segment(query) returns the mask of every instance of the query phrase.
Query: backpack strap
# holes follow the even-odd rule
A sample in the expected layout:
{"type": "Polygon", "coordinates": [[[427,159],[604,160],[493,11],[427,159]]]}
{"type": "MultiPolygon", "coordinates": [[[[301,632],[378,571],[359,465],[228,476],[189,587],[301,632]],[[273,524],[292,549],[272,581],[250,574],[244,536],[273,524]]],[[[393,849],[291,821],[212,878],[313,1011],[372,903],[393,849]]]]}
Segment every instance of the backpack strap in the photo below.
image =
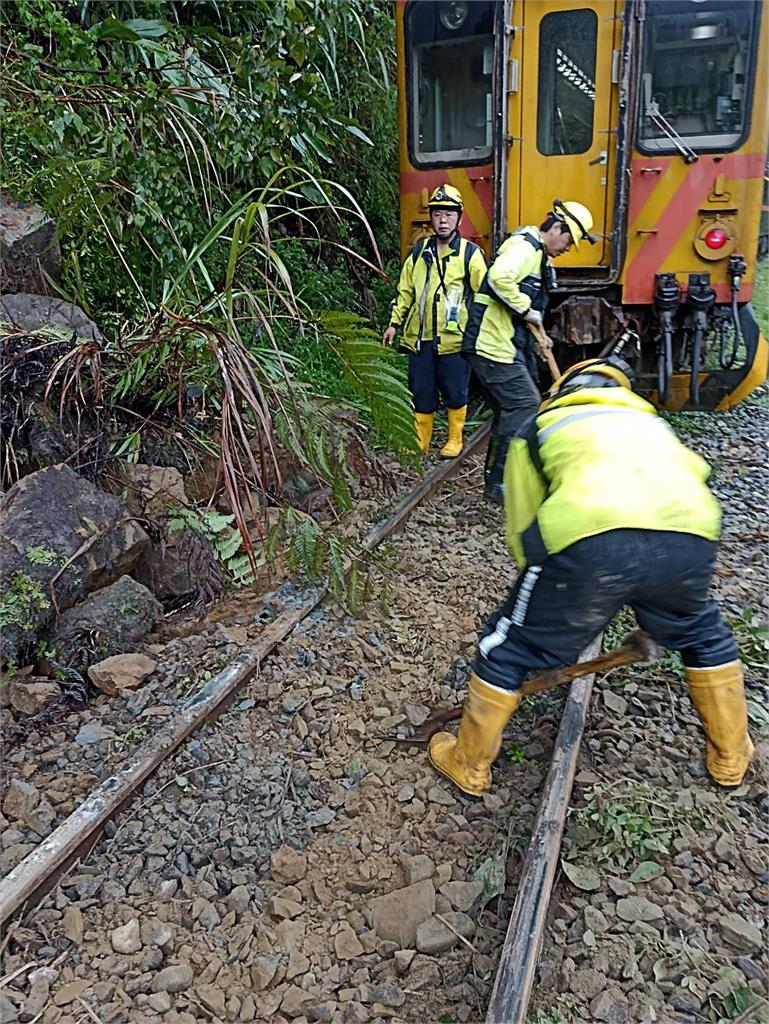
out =
{"type": "Polygon", "coordinates": [[[427,237],[419,240],[413,247],[411,252],[412,266],[416,266],[418,260],[423,253],[431,238],[427,237]]]}
{"type": "Polygon", "coordinates": [[[476,244],[464,239],[460,242],[465,246],[464,253],[464,298],[465,304],[468,309],[473,297],[470,281],[470,265],[473,255],[479,248],[476,244]]]}
{"type": "Polygon", "coordinates": [[[540,451],[540,446],[538,425],[537,421],[539,413],[532,416],[523,423],[515,436],[522,438],[526,442],[529,456],[535,468],[542,479],[547,489],[549,490],[550,481],[545,471],[540,451]]]}

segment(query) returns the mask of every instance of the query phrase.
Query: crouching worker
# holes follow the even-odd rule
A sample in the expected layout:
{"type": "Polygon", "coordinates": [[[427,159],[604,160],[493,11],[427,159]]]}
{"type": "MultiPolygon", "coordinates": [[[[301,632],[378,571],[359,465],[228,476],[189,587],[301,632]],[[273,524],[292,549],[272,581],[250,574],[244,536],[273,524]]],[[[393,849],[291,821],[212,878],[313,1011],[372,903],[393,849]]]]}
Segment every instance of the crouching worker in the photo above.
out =
{"type": "Polygon", "coordinates": [[[511,443],[505,469],[505,506],[508,543],[522,572],[503,607],[488,621],[480,642],[457,737],[443,731],[432,738],[429,749],[430,762],[467,794],[481,795],[491,787],[491,766],[498,754],[504,728],[522,700],[518,690],[529,672],[569,665],[624,605],[631,606],[639,624],[658,644],[681,652],[690,694],[705,733],[707,770],[714,781],[724,787],[738,786],[744,777],[754,751],[748,732],[742,667],[734,639],[708,592],[720,533],[720,508],[705,483],[710,467],[679,441],[651,405],[631,391],[632,371],[624,360],[612,357],[581,362],[565,373],[511,443]]]}
{"type": "Polygon", "coordinates": [[[463,210],[462,194],[455,187],[445,184],[437,187],[429,198],[428,205],[433,235],[416,243],[403,264],[390,323],[382,338],[383,345],[392,346],[398,328],[402,328],[400,348],[409,352],[408,381],[415,409],[415,428],[420,451],[427,452],[432,438],[434,417],[440,394],[447,409],[448,441],[439,452],[443,458],[453,458],[461,454],[468,396],[470,368],[460,353],[470,303],[486,274],[485,259],[481,248],[460,236],[459,225],[463,210]]]}

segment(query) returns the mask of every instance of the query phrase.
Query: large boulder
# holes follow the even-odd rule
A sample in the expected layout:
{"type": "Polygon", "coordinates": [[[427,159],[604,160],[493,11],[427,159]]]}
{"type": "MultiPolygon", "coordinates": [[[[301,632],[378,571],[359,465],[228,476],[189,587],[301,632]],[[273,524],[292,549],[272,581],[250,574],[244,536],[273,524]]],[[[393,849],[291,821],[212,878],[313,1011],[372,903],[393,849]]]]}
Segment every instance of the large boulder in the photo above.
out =
{"type": "MultiPolygon", "coordinates": [[[[135,513],[161,522],[169,517],[172,509],[186,507],[189,503],[185,490],[184,479],[180,471],[174,467],[124,463],[121,468],[129,508],[135,513]]],[[[183,533],[177,530],[167,533],[143,553],[134,571],[134,577],[147,587],[162,601],[169,601],[190,594],[197,586],[191,575],[188,554],[178,548],[183,533]]]]}
{"type": "Polygon", "coordinates": [[[176,531],[165,542],[153,542],[141,556],[134,570],[134,576],[162,602],[170,602],[190,594],[196,589],[196,583],[190,568],[189,557],[178,546],[182,535],[180,531],[176,531]]]}
{"type": "Polygon", "coordinates": [[[30,474],[12,487],[0,500],[0,623],[2,630],[0,662],[19,664],[29,651],[40,632],[53,618],[56,611],[51,593],[52,581],[56,607],[62,612],[87,594],[109,584],[130,570],[149,542],[146,533],[130,515],[124,502],[120,497],[103,492],[65,466],[59,465],[30,474]]]}
{"type": "Polygon", "coordinates": [[[46,276],[58,281],[61,268],[61,255],[58,243],[54,240],[55,224],[38,205],[14,200],[4,193],[0,198],[0,280],[3,292],[27,292],[47,294],[52,290],[46,276]]]}
{"type": "Polygon", "coordinates": [[[116,655],[135,651],[138,643],[163,620],[162,608],[147,588],[125,574],[117,581],[92,593],[85,600],[63,612],[48,635],[47,646],[57,661],[70,665],[84,666],[116,655]]]}
{"type": "Polygon", "coordinates": [[[155,516],[165,515],[171,507],[184,507],[188,505],[183,476],[179,470],[171,466],[158,466],[124,462],[121,465],[121,475],[126,487],[128,507],[131,511],[140,515],[155,516]]]}
{"type": "Polygon", "coordinates": [[[72,329],[73,335],[85,341],[101,341],[103,336],[96,325],[87,316],[79,306],[51,296],[23,293],[3,294],[0,300],[0,336],[4,333],[1,328],[3,323],[11,325],[20,331],[31,331],[47,326],[59,326],[72,329]]]}
{"type": "Polygon", "coordinates": [[[3,380],[3,422],[6,433],[12,433],[14,452],[17,458],[10,468],[14,470],[17,461],[25,473],[62,463],[92,465],[102,439],[94,418],[87,409],[81,409],[72,422],[70,417],[71,401],[60,407],[62,384],[73,364],[67,357],[80,342],[87,344],[88,352],[81,351],[78,357],[96,358],[102,335],[96,326],[78,306],[47,296],[18,293],[0,296],[0,364],[3,380]],[[45,334],[45,344],[41,344],[41,335],[33,332],[45,327],[56,328],[55,334],[45,334]]]}

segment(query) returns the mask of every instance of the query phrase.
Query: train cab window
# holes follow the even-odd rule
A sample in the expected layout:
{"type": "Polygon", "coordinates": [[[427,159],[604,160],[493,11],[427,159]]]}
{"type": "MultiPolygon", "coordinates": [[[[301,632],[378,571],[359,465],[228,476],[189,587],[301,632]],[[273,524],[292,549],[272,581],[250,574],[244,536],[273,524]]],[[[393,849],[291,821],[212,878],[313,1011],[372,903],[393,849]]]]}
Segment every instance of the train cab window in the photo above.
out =
{"type": "Polygon", "coordinates": [[[647,4],[643,63],[641,69],[639,147],[643,152],[671,152],[729,148],[738,145],[748,123],[753,42],[759,32],[755,21],[762,5],[749,0],[652,0],[647,4]]]}
{"type": "Polygon", "coordinates": [[[492,143],[493,4],[488,0],[417,0],[409,5],[406,14],[406,44],[409,55],[408,72],[409,146],[411,159],[416,166],[482,163],[491,157],[492,143]]]}
{"type": "Polygon", "coordinates": [[[594,11],[587,9],[548,13],[541,21],[539,43],[539,84],[537,118],[537,149],[544,155],[580,154],[587,151],[592,147],[595,98],[595,80],[596,48],[598,21],[594,11]]]}

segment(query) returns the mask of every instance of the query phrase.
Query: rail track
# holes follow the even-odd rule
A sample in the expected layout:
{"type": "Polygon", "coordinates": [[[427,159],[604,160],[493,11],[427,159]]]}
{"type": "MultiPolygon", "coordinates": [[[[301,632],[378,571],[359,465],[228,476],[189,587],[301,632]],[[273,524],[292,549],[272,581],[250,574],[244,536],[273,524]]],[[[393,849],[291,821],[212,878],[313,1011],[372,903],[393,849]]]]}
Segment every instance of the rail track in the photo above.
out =
{"type": "MultiPolygon", "coordinates": [[[[321,605],[326,592],[317,586],[263,629],[256,642],[183,704],[158,733],[138,748],[118,770],[106,777],[67,819],[0,882],[0,926],[6,930],[4,943],[8,943],[38,905],[45,906],[46,894],[78,864],[84,862],[106,831],[112,837],[120,830],[110,823],[134,801],[153,774],[181,749],[186,739],[225,712],[241,688],[258,674],[267,656],[321,605]]],[[[540,951],[544,939],[551,893],[557,871],[562,836],[593,690],[593,677],[582,677],[573,683],[564,707],[526,852],[517,881],[517,891],[484,1019],[490,1024],[525,1024],[540,951]]],[[[461,465],[481,448],[487,432],[483,427],[469,440],[461,458],[436,466],[393,512],[367,535],[366,546],[370,549],[400,529],[425,500],[435,495],[441,484],[456,474],[461,465]]],[[[215,1009],[203,1006],[198,1019],[220,1019],[215,1009]]],[[[273,1011],[299,1016],[282,1004],[273,1011]]],[[[368,892],[367,886],[356,884],[351,891],[368,892]]],[[[397,1016],[397,1009],[391,1003],[387,1016],[397,1016]]],[[[586,659],[594,655],[597,645],[583,654],[586,659]]],[[[461,803],[457,818],[466,820],[461,803]]],[[[43,1008],[38,1018],[47,1024],[43,1008]]],[[[6,977],[1,981],[9,985],[13,979],[6,977]]],[[[222,1019],[241,1019],[230,1014],[222,1019]]],[[[291,768],[285,786],[288,791],[291,768]]],[[[388,752],[380,747],[383,759],[388,752]]]]}

